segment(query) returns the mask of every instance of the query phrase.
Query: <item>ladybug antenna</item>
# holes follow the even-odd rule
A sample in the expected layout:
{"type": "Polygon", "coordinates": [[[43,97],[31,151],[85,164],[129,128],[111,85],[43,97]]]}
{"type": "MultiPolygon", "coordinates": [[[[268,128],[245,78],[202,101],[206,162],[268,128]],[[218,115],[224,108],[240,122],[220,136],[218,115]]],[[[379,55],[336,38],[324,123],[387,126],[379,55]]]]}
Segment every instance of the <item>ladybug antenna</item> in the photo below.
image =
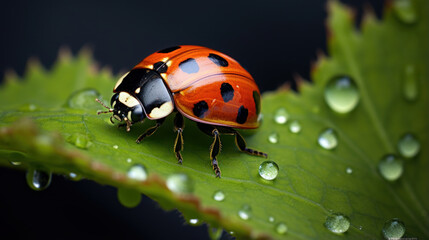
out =
{"type": "Polygon", "coordinates": [[[94,100],[96,101],[102,105],[104,107],[110,110],[106,111],[99,111],[97,112],[98,116],[100,114],[113,112],[113,109],[110,108],[105,105],[102,101],[97,98],[94,100]]]}

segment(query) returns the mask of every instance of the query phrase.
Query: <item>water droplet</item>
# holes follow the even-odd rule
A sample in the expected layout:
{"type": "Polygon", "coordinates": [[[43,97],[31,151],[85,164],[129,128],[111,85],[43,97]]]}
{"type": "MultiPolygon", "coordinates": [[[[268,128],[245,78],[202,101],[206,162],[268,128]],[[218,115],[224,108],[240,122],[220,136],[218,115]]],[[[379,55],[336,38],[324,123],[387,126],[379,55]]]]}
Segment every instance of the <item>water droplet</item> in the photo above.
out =
{"type": "Polygon", "coordinates": [[[277,176],[279,172],[279,168],[277,164],[275,162],[271,161],[263,161],[265,162],[261,163],[258,170],[261,177],[266,180],[274,180],[277,176]]]}
{"type": "Polygon", "coordinates": [[[216,201],[223,201],[225,198],[225,193],[224,195],[223,191],[219,190],[215,192],[213,196],[213,199],[216,201]]]}
{"type": "Polygon", "coordinates": [[[79,148],[83,149],[87,149],[88,147],[92,145],[92,143],[87,135],[79,133],[73,133],[72,135],[67,138],[67,141],[72,144],[79,148]]]}
{"type": "Polygon", "coordinates": [[[38,109],[38,107],[34,104],[26,104],[24,105],[18,109],[22,111],[27,111],[32,112],[38,109]]]}
{"type": "Polygon", "coordinates": [[[415,8],[412,1],[410,0],[395,0],[393,3],[393,9],[395,13],[396,16],[403,22],[407,24],[411,24],[416,22],[417,20],[417,16],[415,8]]]}
{"type": "Polygon", "coordinates": [[[405,134],[399,141],[398,144],[398,148],[401,155],[406,158],[412,158],[416,156],[419,153],[420,149],[420,143],[416,138],[414,135],[407,133],[409,134],[405,134]]]}
{"type": "Polygon", "coordinates": [[[143,165],[139,164],[135,164],[137,165],[134,165],[128,170],[127,174],[128,178],[139,181],[144,181],[147,179],[148,175],[146,168],[143,165]]]}
{"type": "Polygon", "coordinates": [[[361,230],[364,228],[361,226],[359,226],[358,229],[361,230]]]}
{"type": "Polygon", "coordinates": [[[300,123],[296,120],[292,121],[289,125],[289,128],[290,132],[295,133],[299,133],[301,131],[301,127],[300,123]]]}
{"type": "Polygon", "coordinates": [[[199,219],[195,219],[194,217],[194,219],[190,219],[189,222],[190,225],[197,225],[199,223],[199,219]]]}
{"type": "Polygon", "coordinates": [[[95,101],[96,98],[100,98],[100,95],[97,90],[93,89],[83,89],[72,94],[67,101],[67,106],[71,108],[78,109],[98,109],[100,106],[95,101]]]}
{"type": "Polygon", "coordinates": [[[166,183],[168,188],[173,192],[176,193],[192,193],[194,189],[194,183],[191,178],[187,175],[182,173],[177,173],[169,176],[166,183]]]}
{"type": "Polygon", "coordinates": [[[113,146],[114,149],[118,149],[120,147],[117,145],[113,145],[113,146]]]}
{"type": "Polygon", "coordinates": [[[241,209],[238,211],[238,215],[241,219],[246,220],[248,220],[251,216],[251,207],[249,205],[245,204],[246,205],[243,205],[241,209]]]}
{"type": "Polygon", "coordinates": [[[406,229],[404,223],[399,219],[395,218],[386,222],[383,227],[382,232],[385,239],[397,239],[401,238],[404,234],[406,229]]]}
{"type": "Polygon", "coordinates": [[[277,224],[276,223],[275,229],[278,234],[286,234],[286,233],[288,229],[287,225],[285,223],[281,222],[277,224]]]}
{"type": "Polygon", "coordinates": [[[334,111],[338,113],[343,113],[341,114],[347,113],[351,111],[355,108],[359,101],[360,96],[356,85],[354,81],[350,77],[346,76],[340,76],[331,80],[327,85],[325,89],[324,94],[325,100],[330,108],[334,111]]]}
{"type": "Polygon", "coordinates": [[[336,148],[338,144],[336,133],[333,129],[329,128],[325,130],[319,135],[318,141],[319,145],[323,148],[329,150],[336,148]]]}
{"type": "Polygon", "coordinates": [[[417,99],[418,93],[418,80],[414,65],[407,65],[405,68],[404,74],[403,89],[404,98],[409,101],[413,101],[417,99]]]}
{"type": "Polygon", "coordinates": [[[34,168],[30,167],[32,168],[27,169],[26,177],[27,183],[30,187],[32,189],[38,191],[44,190],[45,189],[50,185],[51,181],[51,177],[52,175],[50,171],[46,171],[34,168]]]}
{"type": "Polygon", "coordinates": [[[287,122],[289,115],[289,114],[286,110],[285,108],[279,108],[275,113],[274,118],[276,123],[281,124],[285,124],[287,122]]]}
{"type": "Polygon", "coordinates": [[[22,162],[18,161],[9,161],[10,163],[11,164],[15,166],[18,166],[22,164],[22,162]]]}
{"type": "Polygon", "coordinates": [[[275,221],[275,218],[271,216],[269,216],[268,219],[269,222],[272,223],[275,221]]]}
{"type": "Polygon", "coordinates": [[[330,216],[328,216],[325,222],[325,227],[329,230],[334,233],[339,234],[346,232],[349,229],[350,225],[350,221],[348,217],[342,214],[338,213],[335,213],[330,216]]]}
{"type": "Polygon", "coordinates": [[[272,133],[268,136],[268,140],[269,142],[274,144],[277,143],[278,143],[279,137],[278,133],[274,133],[276,132],[272,133]]]}
{"type": "Polygon", "coordinates": [[[347,168],[346,169],[346,173],[348,174],[352,174],[353,170],[353,169],[349,167],[347,168]]]}
{"type": "Polygon", "coordinates": [[[67,175],[68,177],[68,178],[74,181],[78,181],[82,179],[82,176],[79,174],[72,172],[71,172],[67,175]]]}
{"type": "Polygon", "coordinates": [[[390,181],[394,181],[401,177],[401,176],[403,172],[403,161],[399,158],[394,155],[390,154],[382,158],[382,159],[379,163],[378,168],[381,174],[386,180],[390,181]]]}
{"type": "Polygon", "coordinates": [[[136,190],[127,188],[118,188],[117,192],[117,196],[120,203],[124,206],[129,208],[133,208],[137,206],[138,206],[141,201],[141,193],[136,190]]]}
{"type": "Polygon", "coordinates": [[[132,159],[131,158],[127,158],[126,162],[127,160],[127,163],[131,163],[132,161],[132,159]]]}

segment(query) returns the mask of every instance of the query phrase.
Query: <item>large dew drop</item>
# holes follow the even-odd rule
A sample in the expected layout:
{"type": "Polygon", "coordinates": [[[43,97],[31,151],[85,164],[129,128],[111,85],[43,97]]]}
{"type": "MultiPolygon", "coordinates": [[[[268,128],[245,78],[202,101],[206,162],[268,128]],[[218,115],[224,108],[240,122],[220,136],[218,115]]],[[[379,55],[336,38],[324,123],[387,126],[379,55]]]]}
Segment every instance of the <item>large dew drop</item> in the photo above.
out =
{"type": "Polygon", "coordinates": [[[133,189],[125,188],[118,188],[117,195],[119,202],[124,206],[129,208],[133,208],[139,205],[139,204],[141,200],[141,194],[137,191],[133,189]]]}
{"type": "Polygon", "coordinates": [[[382,159],[379,163],[378,167],[379,171],[383,178],[384,178],[389,181],[394,181],[400,178],[403,172],[403,161],[399,158],[392,154],[389,154],[382,158],[382,159]]]}
{"type": "Polygon", "coordinates": [[[26,180],[31,189],[38,191],[44,190],[45,189],[49,186],[51,182],[52,174],[50,171],[46,171],[34,168],[29,168],[27,171],[26,176],[26,180]]]}
{"type": "Polygon", "coordinates": [[[263,179],[268,180],[274,180],[277,176],[279,172],[279,168],[277,164],[275,162],[271,161],[263,161],[265,162],[261,163],[258,170],[259,174],[263,179]]]}
{"type": "Polygon", "coordinates": [[[219,201],[219,202],[224,200],[225,198],[225,193],[224,195],[223,191],[219,190],[214,193],[213,198],[215,201],[219,201]]]}
{"type": "Polygon", "coordinates": [[[403,85],[403,94],[405,99],[409,101],[413,101],[417,99],[419,90],[418,87],[418,79],[414,65],[407,65],[405,68],[404,74],[403,85]]]}
{"type": "Polygon", "coordinates": [[[301,131],[301,127],[300,123],[296,120],[292,121],[289,125],[289,131],[293,133],[299,133],[301,131]]]}
{"type": "Polygon", "coordinates": [[[336,134],[336,133],[333,129],[329,128],[325,130],[319,135],[318,140],[319,145],[323,148],[329,150],[336,148],[338,144],[338,140],[336,134]]]}
{"type": "Polygon", "coordinates": [[[177,193],[192,193],[194,189],[194,183],[191,178],[187,175],[182,173],[171,174],[167,179],[167,186],[172,192],[177,193]]]}
{"type": "Polygon", "coordinates": [[[417,21],[417,17],[416,10],[413,4],[413,0],[394,0],[393,3],[393,9],[395,13],[396,16],[403,22],[407,24],[411,24],[416,22],[417,21]]]}
{"type": "Polygon", "coordinates": [[[285,124],[287,121],[289,117],[289,114],[285,108],[280,108],[275,112],[274,117],[274,119],[277,124],[285,124]]]}
{"type": "Polygon", "coordinates": [[[287,225],[285,223],[281,222],[277,224],[276,223],[275,229],[278,234],[286,234],[286,233],[288,229],[287,225]]]}
{"type": "Polygon", "coordinates": [[[67,138],[67,142],[68,142],[74,145],[79,148],[83,149],[87,149],[88,147],[92,145],[92,143],[87,135],[79,133],[74,133],[67,138]]]}
{"type": "Polygon", "coordinates": [[[399,140],[398,145],[398,149],[401,155],[406,158],[412,158],[416,156],[419,153],[420,149],[420,143],[416,138],[414,135],[407,133],[409,134],[406,134],[399,140]]]}
{"type": "Polygon", "coordinates": [[[350,221],[348,217],[344,215],[339,213],[335,213],[330,216],[328,216],[325,222],[325,227],[330,231],[337,234],[345,233],[349,228],[350,226],[350,221]]]}
{"type": "Polygon", "coordinates": [[[137,164],[135,165],[134,165],[128,170],[127,174],[128,178],[139,181],[144,181],[147,179],[148,175],[146,168],[143,165],[137,164]]]}
{"type": "Polygon", "coordinates": [[[67,101],[67,106],[71,108],[80,109],[95,109],[99,108],[99,106],[95,101],[96,98],[100,98],[100,95],[97,90],[93,89],[83,89],[72,94],[67,101]]]}
{"type": "Polygon", "coordinates": [[[388,221],[384,224],[382,231],[382,233],[385,239],[398,239],[402,237],[405,233],[405,227],[404,223],[400,220],[395,218],[388,221]]]}
{"type": "Polygon", "coordinates": [[[238,215],[241,219],[246,220],[250,219],[251,217],[251,207],[249,205],[245,204],[246,205],[243,205],[241,209],[238,211],[238,215]]]}
{"type": "Polygon", "coordinates": [[[334,111],[342,114],[347,113],[351,111],[355,108],[359,101],[360,95],[357,86],[351,78],[347,76],[341,76],[333,79],[329,82],[325,89],[324,94],[325,100],[330,108],[334,111]]]}

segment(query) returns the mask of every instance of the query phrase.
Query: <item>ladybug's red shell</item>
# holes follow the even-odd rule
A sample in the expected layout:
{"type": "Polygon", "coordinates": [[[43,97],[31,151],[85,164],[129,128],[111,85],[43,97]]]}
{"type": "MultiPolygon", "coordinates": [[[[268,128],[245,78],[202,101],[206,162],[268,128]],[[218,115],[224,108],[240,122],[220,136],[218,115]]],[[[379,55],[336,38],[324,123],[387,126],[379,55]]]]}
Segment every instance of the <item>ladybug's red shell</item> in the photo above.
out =
{"type": "Polygon", "coordinates": [[[188,45],[190,46],[180,46],[168,48],[157,52],[149,56],[132,69],[146,68],[155,70],[160,73],[173,95],[176,108],[186,117],[192,120],[208,124],[232,127],[237,128],[258,128],[258,117],[260,110],[260,92],[255,82],[252,77],[238,62],[226,55],[217,51],[204,47],[188,45]]]}

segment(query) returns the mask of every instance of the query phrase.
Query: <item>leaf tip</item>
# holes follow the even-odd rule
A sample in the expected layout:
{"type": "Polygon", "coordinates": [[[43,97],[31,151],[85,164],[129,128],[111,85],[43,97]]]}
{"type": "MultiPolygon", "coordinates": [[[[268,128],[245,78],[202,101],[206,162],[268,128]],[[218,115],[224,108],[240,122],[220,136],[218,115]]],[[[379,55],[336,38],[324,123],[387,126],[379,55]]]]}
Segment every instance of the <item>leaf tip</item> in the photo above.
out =
{"type": "Polygon", "coordinates": [[[58,61],[63,62],[70,62],[72,58],[72,54],[71,49],[67,46],[61,46],[58,53],[58,61]]]}

